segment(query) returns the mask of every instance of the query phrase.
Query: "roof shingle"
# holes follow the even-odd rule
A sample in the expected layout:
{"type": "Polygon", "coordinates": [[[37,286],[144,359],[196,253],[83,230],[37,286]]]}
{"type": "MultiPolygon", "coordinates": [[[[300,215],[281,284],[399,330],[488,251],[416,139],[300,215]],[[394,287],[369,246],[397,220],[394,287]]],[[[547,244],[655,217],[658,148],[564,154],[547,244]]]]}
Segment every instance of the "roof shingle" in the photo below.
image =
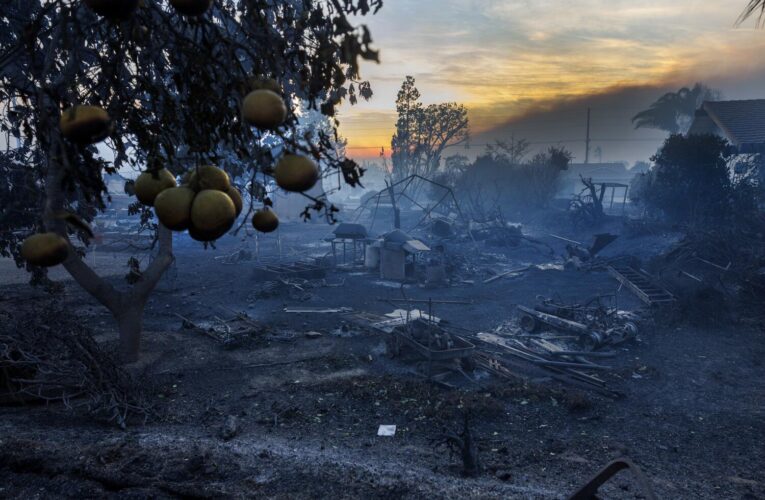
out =
{"type": "Polygon", "coordinates": [[[748,144],[758,144],[765,143],[765,99],[757,99],[753,100],[717,101],[704,101],[702,108],[730,141],[737,146],[748,144]]]}

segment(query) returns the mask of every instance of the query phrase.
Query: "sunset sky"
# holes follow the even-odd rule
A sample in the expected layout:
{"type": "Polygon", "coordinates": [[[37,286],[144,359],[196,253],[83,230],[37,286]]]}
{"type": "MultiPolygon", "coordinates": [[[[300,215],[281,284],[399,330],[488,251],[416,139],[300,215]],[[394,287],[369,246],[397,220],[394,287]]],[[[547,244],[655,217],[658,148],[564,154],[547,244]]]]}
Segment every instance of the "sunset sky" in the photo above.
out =
{"type": "MultiPolygon", "coordinates": [[[[650,140],[663,136],[661,131],[632,131],[628,119],[666,91],[701,81],[721,89],[726,98],[765,98],[765,31],[755,30],[753,18],[737,29],[735,23],[747,0],[475,0],[385,0],[380,13],[366,19],[381,55],[381,64],[364,63],[362,77],[371,81],[375,94],[371,102],[341,108],[342,134],[349,139],[349,154],[360,158],[375,156],[383,144],[388,149],[395,119],[395,95],[405,75],[414,76],[425,103],[452,101],[462,102],[470,109],[471,133],[476,141],[500,138],[510,129],[522,136],[539,136],[538,130],[524,134],[523,121],[545,111],[548,121],[556,121],[555,109],[574,103],[585,110],[592,100],[608,107],[592,111],[616,121],[607,128],[622,127],[624,140],[644,141],[640,148],[612,147],[609,159],[633,160],[656,147],[650,140]]],[[[569,127],[562,118],[545,134],[550,141],[567,140],[572,134],[580,138],[583,119],[569,127]]]]}

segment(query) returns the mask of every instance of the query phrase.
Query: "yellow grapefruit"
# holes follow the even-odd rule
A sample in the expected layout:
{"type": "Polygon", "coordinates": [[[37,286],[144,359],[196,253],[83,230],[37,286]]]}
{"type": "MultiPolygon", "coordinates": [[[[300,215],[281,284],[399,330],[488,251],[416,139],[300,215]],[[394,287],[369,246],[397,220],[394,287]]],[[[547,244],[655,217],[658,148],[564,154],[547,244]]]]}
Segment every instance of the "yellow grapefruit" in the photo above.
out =
{"type": "Polygon", "coordinates": [[[287,114],[287,108],[281,96],[272,90],[264,89],[259,89],[251,92],[244,98],[242,105],[242,118],[249,124],[265,130],[275,129],[285,121],[287,114]]]}
{"type": "Polygon", "coordinates": [[[196,194],[193,190],[187,187],[181,186],[166,189],[159,193],[154,200],[154,206],[157,217],[163,225],[169,229],[176,231],[182,231],[188,228],[190,224],[191,212],[191,207],[196,194]]]}
{"type": "Polygon", "coordinates": [[[68,243],[64,237],[52,232],[33,234],[25,239],[21,247],[21,255],[28,263],[38,266],[48,267],[57,265],[65,261],[68,255],[68,243]]]}
{"type": "Polygon", "coordinates": [[[306,156],[290,154],[286,154],[279,161],[274,171],[274,176],[277,183],[283,190],[294,192],[301,192],[309,190],[315,185],[319,178],[319,171],[318,167],[314,161],[306,156]]]}
{"type": "Polygon", "coordinates": [[[194,199],[191,208],[191,225],[201,232],[215,232],[225,227],[226,232],[232,225],[236,217],[236,209],[234,204],[230,197],[225,193],[220,191],[208,189],[199,192],[194,199]]]}
{"type": "Polygon", "coordinates": [[[63,136],[70,141],[80,144],[92,144],[100,141],[106,138],[109,134],[111,130],[111,120],[107,112],[102,108],[97,106],[81,105],[77,105],[64,110],[60,118],[60,128],[63,136]]]}
{"type": "Polygon", "coordinates": [[[253,215],[252,224],[255,229],[264,233],[269,233],[274,231],[278,228],[279,222],[278,218],[274,211],[265,207],[264,209],[258,211],[253,215]]]}
{"type": "Polygon", "coordinates": [[[226,192],[233,202],[235,206],[236,210],[236,216],[239,216],[243,209],[243,200],[241,195],[238,189],[232,186],[226,191],[226,192]]]}
{"type": "Polygon", "coordinates": [[[154,172],[144,172],[139,175],[134,184],[134,189],[136,196],[141,203],[149,206],[153,205],[155,199],[158,194],[166,189],[171,188],[176,186],[176,181],[174,175],[164,168],[154,172]]]}
{"type": "Polygon", "coordinates": [[[196,191],[208,190],[210,189],[227,192],[230,186],[230,180],[228,174],[220,168],[210,165],[204,165],[193,168],[188,174],[186,178],[189,186],[196,191]]]}

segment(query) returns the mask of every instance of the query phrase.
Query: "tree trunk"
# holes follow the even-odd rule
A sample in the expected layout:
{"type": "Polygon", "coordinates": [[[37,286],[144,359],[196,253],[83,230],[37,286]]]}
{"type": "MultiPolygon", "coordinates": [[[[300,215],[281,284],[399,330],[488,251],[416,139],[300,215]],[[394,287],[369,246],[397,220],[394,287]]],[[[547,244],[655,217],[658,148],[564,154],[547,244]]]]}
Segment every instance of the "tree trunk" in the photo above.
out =
{"type": "MultiPolygon", "coordinates": [[[[139,353],[144,311],[147,299],[158,283],[165,271],[174,261],[172,232],[160,223],[157,231],[158,241],[158,251],[147,268],[143,271],[139,280],[128,291],[120,291],[102,278],[81,258],[70,244],[69,255],[63,265],[77,283],[111,312],[118,325],[120,354],[124,362],[133,362],[138,359],[139,353]]],[[[44,218],[47,229],[55,232],[69,241],[66,223],[54,215],[65,208],[65,201],[63,187],[64,171],[61,165],[49,159],[46,183],[46,203],[44,218]]],[[[58,149],[54,144],[49,158],[54,158],[58,149]]]]}
{"type": "Polygon", "coordinates": [[[145,301],[127,295],[123,301],[123,305],[120,311],[116,312],[114,316],[118,324],[120,357],[123,362],[130,363],[137,361],[139,357],[141,335],[143,330],[143,317],[145,306],[145,301]]]}

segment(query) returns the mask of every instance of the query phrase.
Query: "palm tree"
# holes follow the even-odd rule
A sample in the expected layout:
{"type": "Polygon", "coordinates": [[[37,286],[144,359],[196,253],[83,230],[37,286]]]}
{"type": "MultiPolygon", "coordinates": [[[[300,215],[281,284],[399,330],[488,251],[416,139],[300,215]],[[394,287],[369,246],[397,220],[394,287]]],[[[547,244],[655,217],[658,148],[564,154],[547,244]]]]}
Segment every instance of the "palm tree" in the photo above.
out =
{"type": "Polygon", "coordinates": [[[691,88],[684,87],[675,92],[670,92],[663,95],[646,110],[639,112],[631,119],[636,128],[654,128],[664,130],[672,134],[684,132],[690,124],[697,108],[706,100],[716,100],[720,98],[720,92],[701,83],[697,83],[691,88]]]}
{"type": "Polygon", "coordinates": [[[751,0],[738,19],[736,23],[738,26],[751,16],[757,14],[757,27],[765,26],[765,0],[751,0]]]}
{"type": "Polygon", "coordinates": [[[635,128],[654,128],[664,130],[672,134],[679,132],[678,115],[679,101],[678,93],[670,92],[662,96],[647,109],[636,114],[632,119],[635,128]]]}

